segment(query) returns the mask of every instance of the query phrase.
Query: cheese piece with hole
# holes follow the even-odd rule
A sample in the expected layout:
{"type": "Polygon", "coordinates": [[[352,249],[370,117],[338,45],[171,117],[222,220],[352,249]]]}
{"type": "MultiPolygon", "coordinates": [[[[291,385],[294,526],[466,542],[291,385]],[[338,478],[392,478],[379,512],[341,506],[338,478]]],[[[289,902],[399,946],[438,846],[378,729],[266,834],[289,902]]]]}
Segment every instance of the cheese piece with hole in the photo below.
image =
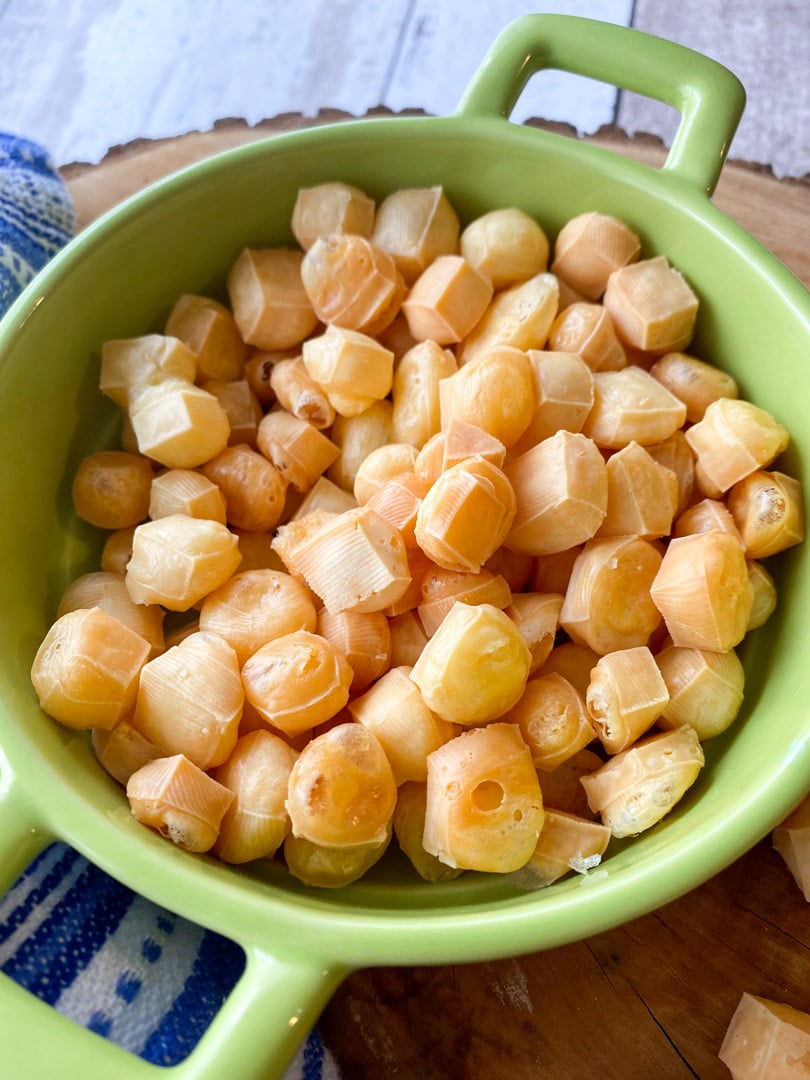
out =
{"type": "Polygon", "coordinates": [[[541,789],[529,750],[515,724],[497,723],[465,731],[429,755],[427,761],[427,785],[424,848],[450,867],[508,874],[526,864],[535,849],[544,819],[541,789]]]}

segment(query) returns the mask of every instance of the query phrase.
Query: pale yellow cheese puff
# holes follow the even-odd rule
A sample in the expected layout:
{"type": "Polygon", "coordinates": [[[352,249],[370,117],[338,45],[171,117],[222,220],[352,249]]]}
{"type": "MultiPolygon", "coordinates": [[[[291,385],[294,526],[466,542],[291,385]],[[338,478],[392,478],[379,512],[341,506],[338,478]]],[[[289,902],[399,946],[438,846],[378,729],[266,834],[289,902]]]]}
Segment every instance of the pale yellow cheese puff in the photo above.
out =
{"type": "Polygon", "coordinates": [[[406,442],[420,448],[440,430],[440,413],[439,380],[453,374],[457,369],[457,362],[452,352],[429,340],[420,342],[408,349],[396,365],[393,376],[392,395],[393,410],[392,421],[394,441],[406,442]]]}
{"type": "Polygon", "coordinates": [[[225,496],[227,520],[230,525],[245,531],[265,532],[277,524],[283,510],[286,487],[286,482],[280,470],[262,454],[243,443],[238,446],[229,446],[200,466],[201,474],[218,486],[225,496]]]}
{"type": "Polygon", "coordinates": [[[325,638],[306,630],[298,630],[269,641],[250,656],[242,668],[242,677],[246,698],[271,726],[290,736],[294,736],[329,719],[341,710],[348,700],[353,671],[345,657],[325,638]]]}
{"type": "Polygon", "coordinates": [[[237,537],[219,522],[176,514],[138,525],[133,536],[133,552],[126,571],[126,586],[135,603],[158,604],[172,611],[186,611],[227,580],[236,569],[241,559],[237,537]]]}
{"type": "Polygon", "coordinates": [[[399,846],[421,878],[429,882],[437,882],[455,879],[463,873],[461,868],[449,866],[425,850],[423,840],[426,811],[427,787],[426,782],[406,781],[398,789],[396,806],[393,817],[393,829],[399,846]]]}
{"type": "Polygon", "coordinates": [[[145,638],[98,606],[65,613],[52,624],[37,651],[31,669],[31,680],[43,710],[64,725],[80,729],[96,727],[111,728],[130,715],[134,706],[140,673],[150,655],[150,644],[145,638]]]}
{"type": "Polygon", "coordinates": [[[352,669],[353,676],[350,688],[352,694],[360,693],[377,680],[388,670],[390,662],[390,631],[387,617],[381,612],[344,611],[332,614],[321,607],[316,616],[315,631],[332,644],[346,659],[352,669]]]}
{"type": "Polygon", "coordinates": [[[501,716],[517,703],[525,687],[532,657],[525,639],[508,615],[491,604],[471,606],[457,601],[425,646],[409,676],[419,688],[428,707],[446,720],[468,726],[489,722],[501,716]]]}
{"type": "Polygon", "coordinates": [[[727,495],[727,505],[737,525],[748,559],[765,559],[804,541],[805,533],[804,504],[801,484],[797,479],[777,470],[758,470],[734,485],[727,495]]]}
{"type": "Polygon", "coordinates": [[[209,379],[232,381],[240,378],[249,349],[241,337],[232,313],[225,305],[207,296],[192,294],[183,294],[175,303],[167,319],[165,333],[182,341],[195,355],[197,364],[196,381],[200,382],[209,379]]]}
{"type": "Polygon", "coordinates": [[[111,729],[93,728],[91,738],[94,751],[99,762],[108,774],[125,787],[130,776],[144,765],[157,758],[164,756],[163,751],[133,727],[129,720],[123,719],[111,729]]]}
{"type": "Polygon", "coordinates": [[[457,214],[440,185],[429,187],[399,189],[386,196],[378,206],[371,240],[377,247],[390,254],[407,284],[412,284],[423,270],[440,255],[455,253],[458,248],[460,225],[457,214]]]}
{"type": "Polygon", "coordinates": [[[506,465],[504,471],[515,492],[517,508],[510,530],[504,542],[510,549],[536,556],[543,556],[567,550],[585,542],[595,535],[607,513],[608,486],[606,464],[595,443],[583,434],[561,430],[520,455],[506,465]]]}
{"type": "Polygon", "coordinates": [[[612,755],[627,749],[657,721],[670,701],[668,687],[649,648],[645,645],[612,651],[600,658],[592,670],[585,700],[595,730],[606,752],[612,755]]]}
{"type": "Polygon", "coordinates": [[[391,767],[380,743],[374,734],[360,723],[344,723],[333,727],[312,739],[302,750],[290,774],[287,807],[292,823],[292,834],[320,845],[339,848],[381,843],[387,839],[396,800],[396,785],[391,767]]]}
{"type": "Polygon", "coordinates": [[[530,751],[534,765],[543,772],[551,771],[594,741],[597,733],[581,696],[574,687],[558,674],[552,673],[530,679],[519,701],[502,719],[517,724],[530,751]]]}
{"type": "Polygon", "coordinates": [[[457,733],[456,728],[433,713],[425,703],[417,687],[409,677],[411,668],[399,667],[388,671],[360,696],[355,698],[348,707],[353,718],[373,732],[378,739],[391,765],[395,780],[398,785],[408,780],[425,780],[427,771],[427,756],[457,733]]]}
{"type": "Polygon", "coordinates": [[[321,235],[350,233],[366,237],[370,236],[374,224],[375,202],[358,187],[341,182],[327,182],[299,188],[291,218],[291,229],[297,241],[306,252],[321,235]]]}
{"type": "Polygon", "coordinates": [[[553,272],[584,296],[596,301],[602,294],[612,271],[637,261],[641,248],[640,239],[625,222],[614,216],[595,211],[589,211],[569,219],[560,230],[554,243],[554,257],[551,268],[553,272]]]}
{"type": "Polygon", "coordinates": [[[522,888],[537,889],[545,887],[572,871],[585,874],[599,865],[611,838],[610,829],[596,822],[564,811],[546,808],[543,825],[537,845],[530,859],[513,877],[515,884],[522,888]]]}
{"type": "Polygon", "coordinates": [[[661,610],[651,596],[651,588],[662,565],[661,547],[658,543],[633,536],[596,538],[585,543],[575,562],[560,615],[561,626],[577,644],[585,645],[601,655],[620,649],[645,645],[661,621],[661,610]]]}
{"type": "Polygon", "coordinates": [[[753,590],[742,545],[730,533],[717,529],[670,540],[659,569],[650,585],[650,598],[662,615],[674,645],[725,651],[738,645],[746,633],[753,604],[753,590]]]}
{"type": "Polygon", "coordinates": [[[133,815],[138,821],[155,829],[174,843],[188,851],[203,852],[210,850],[217,837],[222,817],[233,799],[233,794],[181,754],[153,760],[132,774],[127,783],[127,795],[133,815]]]}
{"type": "Polygon", "coordinates": [[[549,256],[549,242],[541,226],[522,210],[513,207],[495,209],[477,217],[465,227],[460,236],[460,252],[477,270],[488,278],[496,291],[516,284],[546,270],[549,256]]]}
{"type": "Polygon", "coordinates": [[[305,884],[322,888],[341,888],[363,877],[384,855],[390,843],[392,829],[390,821],[385,836],[379,841],[337,847],[314,843],[305,837],[288,833],[283,846],[284,859],[290,873],[305,884]]]}
{"type": "Polygon", "coordinates": [[[149,662],[141,673],[135,709],[132,719],[133,726],[167,755],[182,754],[204,771],[226,761],[236,742],[244,698],[236,654],[223,638],[203,630],[190,633],[177,645],[149,662]]]}
{"type": "Polygon", "coordinates": [[[743,701],[745,675],[742,663],[734,650],[722,652],[668,645],[656,654],[655,659],[668,690],[669,700],[657,724],[667,730],[685,724],[691,725],[702,741],[720,734],[730,726],[738,714],[743,701]]]}
{"type": "Polygon", "coordinates": [[[696,780],[704,763],[704,756],[697,733],[691,726],[685,725],[668,732],[647,736],[626,750],[612,757],[595,772],[581,778],[591,809],[601,815],[602,821],[616,838],[638,835],[660,821],[680,800],[696,780]]]}
{"type": "Polygon", "coordinates": [[[234,317],[242,338],[246,343],[267,351],[286,349],[300,344],[317,327],[318,319],[302,282],[301,271],[304,255],[299,251],[283,248],[252,249],[246,247],[236,259],[228,271],[227,286],[234,317]]]}
{"type": "Polygon", "coordinates": [[[499,345],[488,349],[439,382],[441,429],[446,432],[452,420],[460,421],[481,428],[508,448],[515,444],[531,422],[535,407],[532,371],[526,351],[506,345],[499,345]],[[492,393],[492,387],[497,387],[497,393],[492,393]]]}
{"type": "Polygon", "coordinates": [[[759,469],[766,468],[788,445],[789,435],[785,428],[768,412],[748,401],[730,398],[718,398],[707,406],[702,419],[685,430],[685,436],[696,457],[696,477],[705,493],[717,498],[738,482],[759,469]]]}
{"type": "MultiPolygon", "coordinates": [[[[785,1003],[743,992],[727,1028],[718,1055],[733,1077],[757,1076],[762,1077],[788,1077],[796,1073],[796,1067],[801,1068],[810,1050],[810,1015],[785,1003]]],[[[807,895],[810,890],[803,883],[803,866],[788,855],[788,849],[780,844],[779,850],[789,859],[788,865],[807,895]]]]}
{"type": "Polygon", "coordinates": [[[197,358],[193,350],[176,336],[157,334],[148,334],[133,338],[109,340],[103,343],[99,384],[101,392],[126,410],[131,399],[147,386],[155,385],[168,378],[180,379],[193,384],[197,375],[197,358]]]}
{"type": "Polygon", "coordinates": [[[148,515],[151,487],[154,474],[152,465],[146,457],[122,451],[109,450],[92,454],[84,458],[75,474],[72,487],[74,509],[79,517],[97,527],[109,530],[118,530],[134,526],[145,520],[148,515]]]}
{"type": "Polygon", "coordinates": [[[166,613],[159,605],[134,604],[126,587],[124,574],[100,570],[81,575],[68,585],[60,600],[57,610],[57,618],[68,612],[84,608],[98,607],[144,637],[150,645],[150,657],[157,655],[165,648],[163,627],[166,613]]]}
{"type": "Polygon", "coordinates": [[[462,461],[441,473],[422,499],[417,512],[414,534],[417,543],[424,553],[437,564],[449,570],[478,573],[483,565],[505,541],[517,511],[517,502],[514,490],[504,471],[483,458],[474,457],[462,461]]]}
{"type": "Polygon", "coordinates": [[[285,805],[289,776],[298,754],[283,739],[267,730],[256,730],[240,737],[226,761],[210,773],[216,781],[233,793],[234,798],[223,818],[213,852],[227,863],[244,863],[259,858],[272,858],[291,828],[285,805]]]}
{"type": "Polygon", "coordinates": [[[201,629],[217,633],[229,643],[236,653],[240,666],[262,646],[269,641],[297,630],[314,631],[316,622],[316,609],[311,593],[303,584],[285,572],[266,568],[250,570],[238,573],[203,599],[200,609],[199,624],[201,629]]]}
{"type": "Polygon", "coordinates": [[[416,610],[428,637],[432,636],[455,603],[460,602],[472,605],[487,603],[504,610],[512,603],[512,593],[504,578],[483,568],[477,572],[467,572],[451,571],[440,567],[429,572],[423,577],[421,587],[421,601],[416,610]]]}
{"type": "Polygon", "coordinates": [[[301,265],[301,278],[307,295],[319,320],[323,323],[375,336],[384,330],[399,312],[405,290],[403,278],[391,256],[364,236],[345,233],[320,235],[307,250],[301,265]]]}

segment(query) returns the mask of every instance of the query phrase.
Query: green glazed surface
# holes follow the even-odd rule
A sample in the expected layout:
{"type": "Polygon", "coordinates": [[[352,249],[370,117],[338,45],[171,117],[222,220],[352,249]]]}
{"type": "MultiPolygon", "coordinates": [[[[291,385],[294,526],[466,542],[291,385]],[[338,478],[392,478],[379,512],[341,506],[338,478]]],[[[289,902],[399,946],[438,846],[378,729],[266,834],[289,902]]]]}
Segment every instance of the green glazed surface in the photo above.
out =
{"type": "MultiPolygon", "coordinates": [[[[743,712],[727,734],[706,744],[707,764],[693,790],[663,823],[631,842],[617,843],[596,873],[566,879],[538,893],[520,892],[496,876],[470,874],[443,885],[422,884],[394,853],[356,885],[334,892],[308,890],[277,869],[237,869],[179,851],[132,820],[123,793],[96,765],[86,737],[63,730],[40,712],[28,679],[31,661],[67,582],[97,565],[102,538],[72,516],[69,483],[80,458],[117,438],[116,410],[96,390],[102,341],[160,330],[172,303],[183,291],[223,296],[224,273],[242,247],[290,244],[289,218],[298,188],[339,177],[378,197],[396,188],[441,184],[464,221],[494,206],[518,206],[537,218],[552,236],[569,217],[591,208],[620,216],[642,236],[644,254],[666,254],[702,298],[696,338],[690,350],[732,372],[745,396],[773,413],[794,436],[782,466],[806,482],[810,452],[810,299],[799,281],[708,201],[743,102],[733,76],[684,50],[623,29],[537,16],[522,20],[499,41],[454,117],[366,120],[284,135],[222,155],[158,184],[89,229],[39,276],[0,327],[0,496],[0,608],[3,620],[0,689],[0,871],[5,887],[43,845],[61,837],[115,877],[158,903],[237,940],[249,955],[245,976],[195,1052],[171,1076],[275,1077],[342,977],[358,966],[464,962],[549,948],[598,932],[662,905],[720,870],[765,835],[802,796],[810,783],[810,719],[807,706],[810,651],[804,632],[810,596],[807,552],[801,546],[770,562],[780,592],[777,612],[741,649],[747,681],[743,712]],[[506,122],[528,72],[539,66],[564,66],[640,90],[680,107],[685,118],[665,169],[658,171],[575,140],[506,122]],[[594,59],[617,31],[610,67],[594,59]]],[[[160,1076],[160,1072],[63,1020],[1,978],[0,1026],[14,1025],[11,1074],[22,1079],[59,1057],[62,1076],[160,1076]]]]}

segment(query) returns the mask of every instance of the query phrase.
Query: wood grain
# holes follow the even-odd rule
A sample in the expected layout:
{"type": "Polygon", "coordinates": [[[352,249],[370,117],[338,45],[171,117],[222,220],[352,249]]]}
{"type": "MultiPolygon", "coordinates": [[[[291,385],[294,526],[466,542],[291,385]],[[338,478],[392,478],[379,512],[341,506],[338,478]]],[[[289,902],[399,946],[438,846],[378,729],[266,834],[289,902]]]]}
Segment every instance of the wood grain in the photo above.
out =
{"type": "MultiPolygon", "coordinates": [[[[367,969],[351,974],[328,1005],[319,1026],[346,1080],[727,1080],[729,1072],[716,1055],[742,992],[765,996],[810,1012],[810,921],[807,904],[783,862],[766,839],[723,872],[680,899],[611,931],[556,949],[493,962],[464,965],[367,969]]],[[[64,171],[84,223],[148,182],[217,150],[314,121],[292,114],[254,126],[233,120],[177,140],[143,141],[112,151],[99,167],[75,166],[64,171]]],[[[716,203],[770,248],[810,287],[810,184],[780,182],[767,172],[728,162],[716,195],[716,203]]],[[[658,141],[630,139],[613,128],[595,137],[601,144],[657,166],[666,154],[658,141]]],[[[339,120],[342,114],[329,112],[318,120],[339,120]]]]}
{"type": "MultiPolygon", "coordinates": [[[[282,132],[350,118],[344,110],[321,110],[315,118],[293,112],[252,124],[240,119],[222,120],[209,130],[187,132],[182,138],[155,140],[141,139],[109,151],[100,168],[81,163],[65,166],[61,172],[68,181],[81,228],[123,199],[169,173],[219,151],[282,132]]],[[[714,199],[715,204],[778,256],[809,287],[808,253],[810,249],[810,181],[778,181],[769,170],[733,161],[726,162],[714,199]]],[[[605,126],[590,141],[657,167],[665,160],[666,150],[661,140],[651,137],[630,139],[620,128],[605,126]]],[[[576,138],[576,131],[570,126],[533,120],[537,124],[576,138]]],[[[371,110],[367,116],[392,115],[388,109],[371,110]]]]}
{"type": "Polygon", "coordinates": [[[765,840],[727,870],[679,900],[616,929],[558,949],[484,964],[363,970],[349,977],[324,1011],[320,1028],[348,1080],[545,1080],[728,1080],[729,1072],[717,1057],[726,1029],[743,991],[786,1002],[805,1011],[810,1010],[810,923],[807,904],[778,855],[765,840]]]}

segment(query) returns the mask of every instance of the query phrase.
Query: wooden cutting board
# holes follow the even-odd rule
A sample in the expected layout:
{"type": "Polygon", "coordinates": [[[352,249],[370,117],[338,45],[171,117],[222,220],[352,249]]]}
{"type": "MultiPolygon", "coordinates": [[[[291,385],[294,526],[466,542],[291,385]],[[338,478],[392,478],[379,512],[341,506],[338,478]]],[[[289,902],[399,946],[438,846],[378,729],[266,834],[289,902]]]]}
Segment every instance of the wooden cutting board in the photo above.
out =
{"type": "MultiPolygon", "coordinates": [[[[767,839],[722,873],[677,901],[621,927],[574,944],[513,959],[466,965],[362,970],[349,977],[325,1010],[320,1027],[346,1080],[684,1080],[727,1080],[730,1074],[717,1056],[726,1029],[743,991],[764,996],[810,1012],[810,907],[767,839]]],[[[97,166],[74,164],[63,169],[83,225],[148,183],[207,155],[257,138],[314,123],[341,120],[346,114],[325,111],[315,121],[287,115],[252,127],[238,121],[224,121],[212,131],[116,148],[97,166]]],[[[716,204],[780,257],[810,288],[810,182],[776,180],[766,168],[731,162],[726,164],[715,198],[716,204]]],[[[605,131],[592,141],[658,166],[666,154],[656,140],[629,139],[617,131],[605,131]]]]}

